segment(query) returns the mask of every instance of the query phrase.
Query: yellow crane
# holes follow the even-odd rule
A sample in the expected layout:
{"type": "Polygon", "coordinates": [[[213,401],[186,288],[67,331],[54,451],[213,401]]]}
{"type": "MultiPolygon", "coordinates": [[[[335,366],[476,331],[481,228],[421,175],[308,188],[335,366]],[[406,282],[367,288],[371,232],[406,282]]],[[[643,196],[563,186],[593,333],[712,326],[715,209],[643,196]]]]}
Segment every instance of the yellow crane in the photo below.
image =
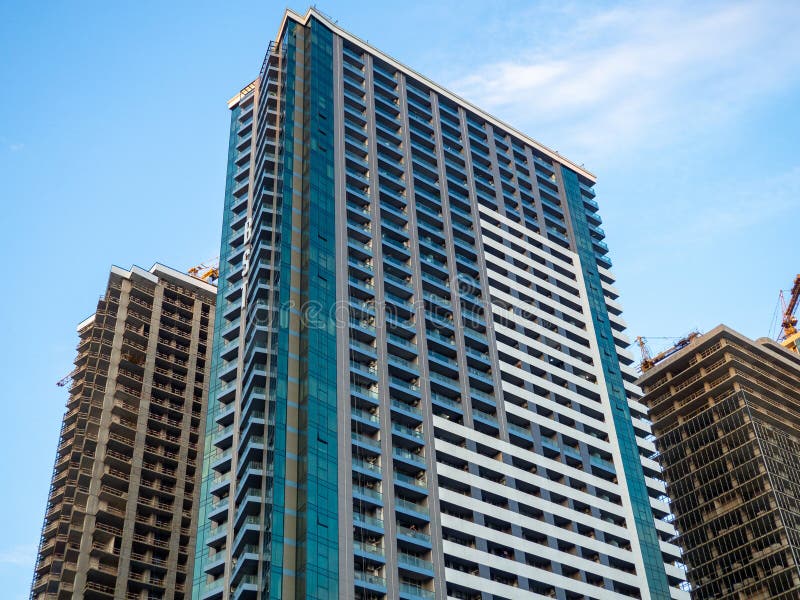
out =
{"type": "Polygon", "coordinates": [[[800,353],[800,348],[798,348],[798,340],[800,340],[800,334],[796,327],[798,320],[794,315],[795,310],[800,302],[800,274],[797,274],[790,292],[789,300],[787,302],[782,290],[780,296],[782,311],[781,331],[778,340],[784,347],[793,352],[800,353]]]}
{"type": "Polygon", "coordinates": [[[219,276],[218,257],[216,258],[193,267],[187,270],[187,273],[191,276],[211,284],[215,284],[219,276]]]}
{"type": "Polygon", "coordinates": [[[691,332],[685,337],[679,339],[674,345],[654,356],[651,355],[646,342],[646,338],[639,336],[636,338],[636,342],[639,346],[641,352],[642,358],[639,368],[640,372],[645,372],[653,367],[661,361],[671,356],[687,346],[694,340],[703,334],[696,330],[691,332]]]}

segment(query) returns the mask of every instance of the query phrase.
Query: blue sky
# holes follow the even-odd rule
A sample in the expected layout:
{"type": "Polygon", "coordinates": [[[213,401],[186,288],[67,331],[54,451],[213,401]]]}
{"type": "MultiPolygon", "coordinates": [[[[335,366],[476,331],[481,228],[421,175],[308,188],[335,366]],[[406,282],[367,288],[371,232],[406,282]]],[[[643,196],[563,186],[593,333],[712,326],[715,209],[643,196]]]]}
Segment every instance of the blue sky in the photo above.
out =
{"type": "MultiPolygon", "coordinates": [[[[696,327],[706,331],[722,321],[752,337],[768,335],[780,288],[787,288],[799,270],[795,224],[800,201],[800,37],[800,4],[793,2],[538,3],[534,2],[404,2],[400,11],[395,3],[320,2],[317,6],[349,30],[596,173],[596,186],[631,336],[679,336],[696,327]]],[[[0,247],[6,272],[0,303],[5,433],[2,437],[0,575],[6,599],[27,598],[66,391],[54,383],[70,371],[76,342],[75,325],[92,312],[112,264],[149,266],[156,260],[183,270],[218,254],[229,116],[224,102],[254,77],[282,16],[283,4],[234,2],[49,2],[0,4],[0,189],[4,229],[0,247]]]]}

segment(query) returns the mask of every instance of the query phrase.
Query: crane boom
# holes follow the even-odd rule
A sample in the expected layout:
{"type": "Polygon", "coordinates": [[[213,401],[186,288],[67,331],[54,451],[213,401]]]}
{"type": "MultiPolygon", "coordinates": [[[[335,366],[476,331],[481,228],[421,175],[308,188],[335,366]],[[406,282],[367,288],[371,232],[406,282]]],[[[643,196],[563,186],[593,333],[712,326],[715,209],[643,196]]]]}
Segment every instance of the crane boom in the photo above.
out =
{"type": "Polygon", "coordinates": [[[642,359],[639,368],[641,372],[645,372],[653,367],[661,361],[671,356],[687,346],[695,339],[701,336],[700,331],[693,331],[685,337],[680,339],[671,347],[663,351],[656,355],[651,357],[646,345],[645,339],[639,335],[636,340],[640,347],[642,355],[642,359]]]}
{"type": "Polygon", "coordinates": [[[214,285],[219,276],[218,257],[216,258],[186,270],[188,274],[198,279],[214,285]]]}
{"type": "Polygon", "coordinates": [[[796,327],[798,319],[793,315],[800,301],[800,273],[795,278],[788,302],[784,302],[783,292],[781,292],[781,300],[783,305],[782,320],[781,324],[782,332],[778,340],[781,344],[789,350],[796,353],[800,352],[798,345],[798,341],[800,341],[800,334],[796,327]]]}
{"type": "Polygon", "coordinates": [[[65,387],[71,382],[78,371],[76,367],[70,373],[55,383],[59,387],[65,387]]]}
{"type": "MultiPolygon", "coordinates": [[[[651,354],[644,337],[640,336],[636,337],[636,342],[639,346],[642,358],[640,365],[640,371],[646,371],[645,364],[649,365],[652,361],[651,354]]],[[[650,368],[649,366],[646,368],[650,368]]]]}

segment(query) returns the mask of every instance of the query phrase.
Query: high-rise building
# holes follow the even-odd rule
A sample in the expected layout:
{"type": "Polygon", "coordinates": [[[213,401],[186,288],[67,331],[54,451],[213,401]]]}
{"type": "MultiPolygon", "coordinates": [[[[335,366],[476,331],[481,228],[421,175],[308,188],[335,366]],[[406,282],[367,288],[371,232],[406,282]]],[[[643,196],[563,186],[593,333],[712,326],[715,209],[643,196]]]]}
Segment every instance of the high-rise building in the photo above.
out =
{"type": "Polygon", "coordinates": [[[31,593],[32,600],[106,599],[125,600],[180,600],[190,597],[203,439],[203,420],[206,414],[211,337],[217,288],[157,263],[149,272],[135,267],[128,271],[113,266],[106,291],[93,315],[78,325],[79,343],[58,448],[31,593]]]}
{"type": "Polygon", "coordinates": [[[693,599],[747,600],[800,598],[800,357],[766,338],[753,341],[724,326],[719,326],[668,359],[645,372],[640,380],[650,412],[680,537],[693,599]]]}
{"type": "Polygon", "coordinates": [[[304,17],[288,11],[257,78],[233,98],[218,300],[194,592],[196,600],[255,598],[468,599],[685,598],[672,525],[662,520],[668,512],[644,406],[640,404],[599,218],[590,173],[402,65],[311,10],[304,17]]]}

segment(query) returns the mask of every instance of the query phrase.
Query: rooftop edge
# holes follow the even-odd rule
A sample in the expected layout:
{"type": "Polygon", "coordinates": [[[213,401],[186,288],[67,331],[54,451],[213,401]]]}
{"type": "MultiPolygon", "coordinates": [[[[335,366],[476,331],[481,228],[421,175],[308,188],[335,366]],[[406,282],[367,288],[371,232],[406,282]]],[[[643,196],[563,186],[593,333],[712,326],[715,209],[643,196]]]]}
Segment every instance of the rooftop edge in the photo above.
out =
{"type": "MultiPolygon", "coordinates": [[[[440,85],[381,51],[370,44],[340,27],[328,17],[311,6],[303,16],[291,9],[286,9],[275,39],[280,39],[289,18],[305,27],[312,17],[317,19],[339,36],[361,47],[405,74],[413,76],[423,82],[433,90],[484,118],[488,122],[509,132],[555,161],[567,167],[590,180],[594,184],[598,178],[591,172],[508,124],[440,85]]],[[[228,108],[232,109],[254,89],[255,79],[228,101],[228,108]]]]}

